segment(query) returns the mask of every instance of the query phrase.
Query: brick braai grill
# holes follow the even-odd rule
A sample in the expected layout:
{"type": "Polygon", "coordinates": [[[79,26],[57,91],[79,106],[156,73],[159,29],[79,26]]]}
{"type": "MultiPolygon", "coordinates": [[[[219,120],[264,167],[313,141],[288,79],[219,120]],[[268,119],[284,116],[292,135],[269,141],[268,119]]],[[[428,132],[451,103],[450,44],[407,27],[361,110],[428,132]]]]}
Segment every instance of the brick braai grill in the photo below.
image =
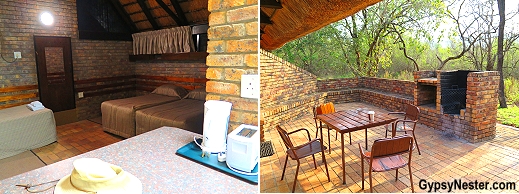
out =
{"type": "Polygon", "coordinates": [[[443,113],[448,114],[460,114],[460,110],[466,108],[466,102],[467,80],[467,74],[473,71],[453,71],[451,72],[442,72],[440,81],[441,93],[441,106],[443,113]]]}
{"type": "Polygon", "coordinates": [[[494,71],[460,71],[424,71],[414,72],[415,83],[414,96],[414,103],[421,108],[420,122],[430,127],[453,134],[458,137],[465,139],[471,142],[478,142],[494,138],[497,112],[497,93],[499,77],[499,73],[494,71]]]}

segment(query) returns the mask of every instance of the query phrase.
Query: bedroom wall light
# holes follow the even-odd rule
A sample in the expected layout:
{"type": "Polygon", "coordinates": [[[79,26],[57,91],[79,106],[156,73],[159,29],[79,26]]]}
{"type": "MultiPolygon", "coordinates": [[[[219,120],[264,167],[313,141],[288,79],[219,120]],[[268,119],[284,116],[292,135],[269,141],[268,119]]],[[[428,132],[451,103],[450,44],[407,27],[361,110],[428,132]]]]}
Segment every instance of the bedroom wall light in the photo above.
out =
{"type": "Polygon", "coordinates": [[[52,14],[48,12],[43,12],[40,16],[40,21],[45,25],[52,25],[54,21],[54,19],[52,14]]]}

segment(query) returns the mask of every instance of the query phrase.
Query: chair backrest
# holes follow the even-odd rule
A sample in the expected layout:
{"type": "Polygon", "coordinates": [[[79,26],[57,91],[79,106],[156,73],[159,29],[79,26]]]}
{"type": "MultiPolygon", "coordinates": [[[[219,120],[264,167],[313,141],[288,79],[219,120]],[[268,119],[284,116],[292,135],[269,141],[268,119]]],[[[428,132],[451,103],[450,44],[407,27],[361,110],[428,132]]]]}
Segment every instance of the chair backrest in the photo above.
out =
{"type": "Polygon", "coordinates": [[[314,116],[321,114],[326,114],[335,112],[335,108],[333,103],[332,102],[328,102],[328,103],[323,104],[316,107],[314,112],[314,116]]]}
{"type": "Polygon", "coordinates": [[[412,120],[414,121],[418,120],[418,119],[420,113],[420,109],[416,106],[410,104],[406,104],[405,120],[406,119],[412,120]]]}
{"type": "Polygon", "coordinates": [[[412,149],[413,144],[413,140],[412,136],[405,134],[407,135],[398,136],[393,138],[379,139],[374,141],[371,151],[371,156],[374,158],[379,158],[403,154],[411,151],[412,149]]]}
{"type": "Polygon", "coordinates": [[[287,148],[292,149],[294,146],[290,139],[290,138],[287,132],[282,128],[278,125],[277,124],[276,128],[282,139],[284,143],[287,148]]]}

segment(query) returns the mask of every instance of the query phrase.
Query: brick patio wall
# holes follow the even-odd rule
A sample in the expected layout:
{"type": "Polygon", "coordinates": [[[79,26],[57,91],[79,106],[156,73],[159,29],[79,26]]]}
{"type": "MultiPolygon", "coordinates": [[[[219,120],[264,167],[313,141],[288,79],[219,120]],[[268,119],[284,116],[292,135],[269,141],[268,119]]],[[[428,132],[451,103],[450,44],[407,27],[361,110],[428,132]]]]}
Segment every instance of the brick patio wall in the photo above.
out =
{"type": "Polygon", "coordinates": [[[207,50],[209,54],[206,61],[207,67],[206,78],[210,80],[206,84],[206,90],[208,93],[207,100],[219,100],[231,102],[233,104],[231,113],[229,130],[233,130],[243,123],[258,126],[258,99],[240,98],[241,74],[258,74],[258,0],[243,0],[239,1],[231,0],[208,0],[208,10],[211,12],[209,16],[208,43],[207,50]]]}
{"type": "Polygon", "coordinates": [[[338,103],[359,102],[365,102],[392,111],[403,111],[405,103],[413,104],[413,100],[414,82],[410,81],[367,77],[363,77],[359,78],[348,78],[338,79],[318,80],[318,91],[325,93],[327,103],[328,102],[338,103]]]}
{"type": "Polygon", "coordinates": [[[295,119],[308,114],[313,114],[313,107],[318,104],[324,102],[324,94],[316,91],[318,91],[316,76],[280,58],[265,50],[260,50],[261,93],[261,118],[263,122],[263,126],[264,130],[275,130],[275,126],[281,123],[295,119]]]}
{"type": "Polygon", "coordinates": [[[369,77],[362,77],[359,82],[359,87],[376,90],[378,91],[392,93],[399,95],[408,96],[412,96],[414,91],[414,87],[415,85],[413,81],[400,80],[392,79],[379,78],[369,77]]]}

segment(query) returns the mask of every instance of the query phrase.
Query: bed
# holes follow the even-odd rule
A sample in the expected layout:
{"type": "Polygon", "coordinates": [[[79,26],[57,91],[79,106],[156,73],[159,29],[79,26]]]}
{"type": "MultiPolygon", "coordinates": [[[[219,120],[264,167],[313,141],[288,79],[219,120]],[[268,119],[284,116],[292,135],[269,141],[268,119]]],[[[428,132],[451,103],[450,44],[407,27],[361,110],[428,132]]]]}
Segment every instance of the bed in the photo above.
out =
{"type": "Polygon", "coordinates": [[[164,126],[175,127],[199,134],[203,134],[204,108],[205,99],[206,95],[205,88],[199,88],[189,92],[184,98],[178,101],[171,102],[156,106],[136,111],[136,134],[138,135],[164,126]]]}
{"type": "Polygon", "coordinates": [[[52,110],[46,108],[35,111],[30,110],[24,105],[14,107],[0,110],[0,159],[6,158],[26,151],[44,146],[57,141],[55,120],[52,110]]]}
{"type": "Polygon", "coordinates": [[[158,87],[150,94],[129,98],[106,101],[101,104],[102,120],[103,130],[110,133],[126,138],[128,138],[136,135],[135,126],[135,111],[159,105],[166,103],[180,100],[188,93],[186,89],[172,84],[167,84],[158,87]]]}

